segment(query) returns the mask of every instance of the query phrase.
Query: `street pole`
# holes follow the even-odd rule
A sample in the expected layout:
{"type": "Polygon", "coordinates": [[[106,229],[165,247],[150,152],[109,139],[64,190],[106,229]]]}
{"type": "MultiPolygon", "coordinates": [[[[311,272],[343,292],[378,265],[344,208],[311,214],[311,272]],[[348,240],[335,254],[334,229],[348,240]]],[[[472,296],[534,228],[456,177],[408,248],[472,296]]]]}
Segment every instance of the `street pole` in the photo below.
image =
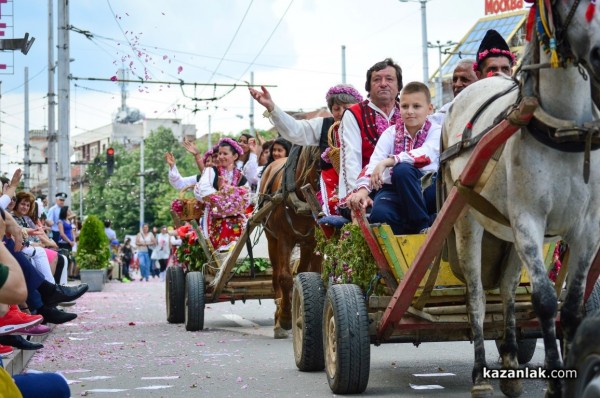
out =
{"type": "MultiPolygon", "coordinates": [[[[249,122],[250,126],[249,127],[249,131],[250,135],[256,139],[256,135],[254,123],[254,105],[255,101],[251,96],[250,99],[250,105],[249,122]]],[[[250,72],[250,81],[251,85],[254,85],[254,72],[250,72]]]]}
{"type": "Polygon", "coordinates": [[[55,68],[56,66],[54,56],[54,43],[53,0],[48,0],[48,88],[48,107],[47,152],[48,193],[48,201],[53,202],[56,191],[56,143],[55,120],[55,95],[54,90],[55,68]]]}
{"type": "Polygon", "coordinates": [[[427,36],[427,27],[426,8],[426,4],[428,0],[420,0],[421,8],[421,18],[422,40],[423,76],[423,82],[428,85],[429,76],[428,55],[428,49],[427,45],[428,41],[427,36]]]}
{"type": "Polygon", "coordinates": [[[346,47],[347,46],[343,45],[341,47],[341,54],[342,60],[341,58],[342,66],[342,84],[346,84],[346,47]]]}
{"type": "Polygon", "coordinates": [[[145,222],[144,217],[144,204],[145,200],[144,195],[144,183],[145,185],[144,176],[144,138],[142,137],[140,148],[140,212],[139,216],[140,224],[140,232],[145,222]]]}
{"type": "Polygon", "coordinates": [[[422,46],[422,53],[423,75],[423,83],[429,86],[429,77],[428,54],[428,49],[427,28],[426,7],[426,3],[431,0],[398,0],[404,2],[419,2],[421,9],[421,24],[422,46]]]}
{"type": "Polygon", "coordinates": [[[24,187],[25,191],[30,191],[30,147],[29,124],[29,100],[28,67],[24,67],[24,72],[24,137],[24,187]]]}
{"type": "Polygon", "coordinates": [[[212,148],[212,137],[211,139],[212,134],[211,127],[211,114],[209,114],[208,117],[208,145],[207,150],[213,149],[212,148]]]}
{"type": "Polygon", "coordinates": [[[70,52],[69,45],[69,9],[68,0],[59,0],[58,5],[58,26],[59,30],[58,41],[58,62],[59,72],[58,79],[59,125],[58,150],[58,169],[57,188],[68,195],[67,203],[70,202],[71,195],[70,152],[70,133],[69,129],[70,115],[70,90],[69,73],[70,52]]]}
{"type": "Polygon", "coordinates": [[[439,64],[438,72],[437,81],[436,96],[437,108],[439,111],[443,105],[443,96],[442,73],[442,47],[438,47],[438,66],[439,64]]]}

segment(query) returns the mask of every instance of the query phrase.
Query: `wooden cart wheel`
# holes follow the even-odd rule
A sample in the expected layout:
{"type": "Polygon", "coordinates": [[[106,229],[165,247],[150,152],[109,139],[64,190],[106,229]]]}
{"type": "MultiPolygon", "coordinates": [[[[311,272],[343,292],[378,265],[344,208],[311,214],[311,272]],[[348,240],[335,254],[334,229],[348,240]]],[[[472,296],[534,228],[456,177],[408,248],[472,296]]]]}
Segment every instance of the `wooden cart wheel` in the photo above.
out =
{"type": "Polygon", "coordinates": [[[330,285],[326,296],[323,315],[323,340],[325,360],[325,370],[330,388],[336,394],[351,394],[364,392],[368,383],[370,367],[370,341],[367,308],[361,291],[358,286],[350,284],[330,285]]]}
{"type": "MultiPolygon", "coordinates": [[[[529,363],[534,356],[537,343],[537,339],[525,339],[517,341],[517,355],[518,363],[521,365],[529,363]]],[[[503,341],[499,339],[495,341],[499,353],[500,351],[500,346],[503,341]]]]}
{"type": "Polygon", "coordinates": [[[596,316],[592,316],[584,319],[578,328],[570,350],[567,356],[565,369],[572,369],[577,370],[577,378],[566,379],[566,390],[565,397],[587,397],[598,396],[593,393],[600,390],[599,386],[600,370],[600,342],[597,337],[598,330],[600,329],[600,317],[596,316]]]}
{"type": "Polygon", "coordinates": [[[305,272],[297,275],[294,281],[292,297],[292,323],[293,346],[296,365],[300,371],[318,371],[324,368],[323,344],[322,325],[325,290],[320,274],[312,272],[305,272]]]}
{"type": "Polygon", "coordinates": [[[202,330],[204,326],[205,296],[205,291],[204,276],[202,272],[188,272],[186,276],[185,291],[185,327],[187,331],[195,331],[202,330]]]}
{"type": "Polygon", "coordinates": [[[177,266],[169,266],[166,271],[166,281],[165,285],[166,293],[166,303],[167,321],[170,323],[180,323],[184,322],[185,314],[185,276],[182,268],[177,266]]]}

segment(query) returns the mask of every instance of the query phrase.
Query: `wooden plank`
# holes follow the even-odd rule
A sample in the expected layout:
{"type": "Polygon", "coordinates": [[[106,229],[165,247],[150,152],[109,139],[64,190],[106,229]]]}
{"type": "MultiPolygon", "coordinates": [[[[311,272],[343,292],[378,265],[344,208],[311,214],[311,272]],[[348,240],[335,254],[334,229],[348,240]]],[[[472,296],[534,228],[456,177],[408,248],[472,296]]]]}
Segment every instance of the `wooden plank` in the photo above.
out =
{"type": "MultiPolygon", "coordinates": [[[[453,187],[450,192],[427,236],[425,243],[421,247],[413,264],[395,291],[392,300],[383,315],[377,329],[376,341],[383,341],[393,333],[395,323],[399,323],[409,306],[421,281],[434,258],[442,249],[445,240],[456,221],[467,205],[465,198],[458,193],[457,188],[453,187]]],[[[519,108],[485,134],[473,150],[466,165],[459,178],[462,185],[468,187],[474,187],[489,161],[498,148],[520,129],[519,124],[527,124],[533,116],[533,112],[538,105],[536,99],[527,97],[520,103],[519,108]],[[513,121],[512,124],[508,121],[509,117],[513,121]]]]}
{"type": "Polygon", "coordinates": [[[318,220],[324,216],[321,205],[318,200],[315,192],[311,184],[307,184],[300,188],[304,195],[305,199],[308,204],[314,219],[323,232],[326,238],[329,239],[335,232],[335,228],[330,225],[324,224],[319,224],[318,220]]]}
{"type": "Polygon", "coordinates": [[[236,263],[238,257],[242,249],[245,245],[245,243],[255,226],[254,224],[248,224],[228,256],[223,265],[220,269],[220,275],[216,285],[214,286],[214,290],[212,296],[212,301],[215,301],[228,280],[228,277],[231,273],[236,263]]]}
{"type": "Polygon", "coordinates": [[[391,267],[392,272],[398,281],[400,281],[408,269],[408,266],[405,261],[401,251],[398,246],[392,230],[390,226],[386,224],[382,224],[372,228],[374,234],[378,241],[383,253],[391,267]]]}

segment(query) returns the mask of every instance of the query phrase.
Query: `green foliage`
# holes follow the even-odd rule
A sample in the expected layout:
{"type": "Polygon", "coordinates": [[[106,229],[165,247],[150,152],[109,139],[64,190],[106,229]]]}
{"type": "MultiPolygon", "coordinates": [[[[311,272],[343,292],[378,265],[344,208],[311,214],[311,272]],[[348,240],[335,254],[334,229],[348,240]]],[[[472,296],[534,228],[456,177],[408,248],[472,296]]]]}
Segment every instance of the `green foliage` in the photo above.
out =
{"type": "MultiPolygon", "coordinates": [[[[267,259],[263,258],[254,258],[255,272],[259,273],[267,271],[271,267],[271,263],[267,259]]],[[[245,258],[242,262],[238,263],[233,269],[234,274],[250,273],[251,263],[250,258],[245,258]]]]}
{"type": "Polygon", "coordinates": [[[182,237],[182,244],[177,248],[176,253],[179,262],[185,265],[188,271],[198,271],[202,270],[202,266],[208,261],[202,247],[197,241],[196,234],[191,232],[190,236],[182,237]]]}
{"type": "Polygon", "coordinates": [[[327,239],[319,228],[316,229],[317,249],[323,256],[323,268],[322,277],[326,285],[330,283],[337,284],[352,283],[358,285],[367,295],[374,294],[380,295],[384,293],[385,288],[380,282],[379,271],[372,254],[364,238],[359,226],[349,223],[342,228],[339,234],[327,239]]]}
{"type": "MultiPolygon", "coordinates": [[[[84,214],[96,214],[101,215],[101,219],[110,219],[118,236],[122,241],[124,234],[134,234],[139,231],[140,193],[140,148],[128,149],[117,143],[112,143],[115,150],[115,167],[114,174],[109,177],[106,172],[106,167],[100,164],[91,164],[87,166],[86,173],[88,189],[84,196],[84,214]]],[[[171,130],[161,127],[151,133],[145,141],[144,154],[145,183],[144,194],[145,198],[144,213],[144,220],[151,226],[170,225],[172,221],[170,214],[170,202],[177,196],[177,192],[169,185],[167,177],[168,173],[168,166],[164,159],[165,152],[172,152],[177,160],[177,167],[183,176],[193,175],[198,172],[194,159],[185,150],[172,134],[171,130]]],[[[78,204],[78,194],[74,199],[74,204],[78,204]]]]}
{"type": "Polygon", "coordinates": [[[104,230],[103,222],[97,216],[90,215],[83,224],[81,232],[79,236],[79,241],[77,251],[75,255],[78,266],[82,269],[102,269],[107,267],[110,255],[109,246],[109,242],[104,230]]]}

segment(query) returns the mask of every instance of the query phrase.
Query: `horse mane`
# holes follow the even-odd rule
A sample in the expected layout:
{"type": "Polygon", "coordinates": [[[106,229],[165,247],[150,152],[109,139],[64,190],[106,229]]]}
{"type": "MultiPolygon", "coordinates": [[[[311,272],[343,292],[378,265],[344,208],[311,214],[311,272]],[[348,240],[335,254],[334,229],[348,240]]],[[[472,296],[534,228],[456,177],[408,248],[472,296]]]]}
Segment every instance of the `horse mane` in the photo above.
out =
{"type": "Polygon", "coordinates": [[[316,146],[307,146],[302,148],[303,149],[299,157],[297,169],[300,173],[296,175],[296,181],[300,184],[298,185],[303,185],[307,182],[316,182],[318,178],[320,161],[320,148],[316,146]]]}

